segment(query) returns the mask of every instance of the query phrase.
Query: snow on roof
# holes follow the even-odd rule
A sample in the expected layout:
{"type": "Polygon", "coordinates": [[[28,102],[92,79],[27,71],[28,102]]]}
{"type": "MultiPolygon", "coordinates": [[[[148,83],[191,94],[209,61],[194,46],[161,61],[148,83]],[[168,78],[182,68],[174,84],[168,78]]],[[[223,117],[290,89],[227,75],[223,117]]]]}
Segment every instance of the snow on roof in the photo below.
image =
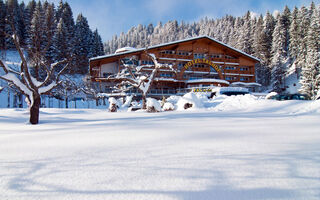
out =
{"type": "Polygon", "coordinates": [[[187,80],[186,83],[199,83],[208,82],[217,83],[221,83],[229,85],[230,83],[228,81],[219,79],[196,79],[194,80],[187,80]]]}
{"type": "Polygon", "coordinates": [[[169,78],[159,77],[161,78],[156,78],[153,80],[158,81],[167,81],[177,82],[181,81],[173,78],[169,78]]]}
{"type": "Polygon", "coordinates": [[[236,85],[251,86],[261,86],[261,84],[253,82],[248,83],[244,82],[234,82],[230,84],[232,85],[236,85]]]}
{"type": "Polygon", "coordinates": [[[250,91],[246,88],[240,87],[220,87],[216,89],[219,90],[221,92],[248,92],[250,91]]]}
{"type": "Polygon", "coordinates": [[[124,54],[137,52],[149,49],[157,48],[165,46],[179,43],[184,42],[186,42],[199,39],[206,38],[219,44],[228,48],[229,48],[250,58],[260,62],[260,59],[259,59],[244,52],[228,45],[221,42],[213,38],[208,36],[202,35],[203,36],[194,37],[181,40],[160,44],[148,47],[137,49],[132,48],[134,49],[128,51],[111,54],[107,55],[90,58],[90,62],[92,60],[96,60],[100,59],[107,58],[119,55],[123,55],[124,54]]]}
{"type": "Polygon", "coordinates": [[[115,51],[115,55],[116,54],[124,52],[132,51],[137,50],[136,48],[132,47],[122,47],[124,48],[120,48],[115,51]]]}

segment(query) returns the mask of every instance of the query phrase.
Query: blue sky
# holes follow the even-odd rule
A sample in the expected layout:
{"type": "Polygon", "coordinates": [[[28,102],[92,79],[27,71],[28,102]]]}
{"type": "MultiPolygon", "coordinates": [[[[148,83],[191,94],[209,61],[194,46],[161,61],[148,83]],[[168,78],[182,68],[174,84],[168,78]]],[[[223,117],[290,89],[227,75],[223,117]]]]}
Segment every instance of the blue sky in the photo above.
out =
{"type": "MultiPolygon", "coordinates": [[[[161,20],[164,24],[169,20],[175,20],[189,22],[196,21],[206,16],[213,18],[221,17],[226,15],[243,16],[247,10],[260,14],[265,14],[268,9],[271,13],[275,10],[283,10],[284,6],[288,5],[291,10],[294,6],[301,7],[302,5],[309,6],[312,0],[89,0],[64,0],[69,3],[73,11],[74,19],[80,12],[87,18],[92,29],[98,28],[99,33],[104,41],[111,39],[113,35],[128,31],[133,26],[140,24],[146,25],[152,22],[155,26],[161,20]]],[[[54,2],[57,6],[60,0],[47,0],[50,2],[54,2]]],[[[316,4],[320,4],[320,0],[313,0],[316,4]]]]}

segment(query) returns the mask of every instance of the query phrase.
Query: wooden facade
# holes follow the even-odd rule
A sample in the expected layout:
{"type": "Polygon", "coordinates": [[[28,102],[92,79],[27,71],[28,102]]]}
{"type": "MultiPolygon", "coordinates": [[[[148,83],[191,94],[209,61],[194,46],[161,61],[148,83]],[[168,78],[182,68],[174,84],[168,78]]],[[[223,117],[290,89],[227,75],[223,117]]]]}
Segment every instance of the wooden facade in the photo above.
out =
{"type": "Polygon", "coordinates": [[[139,65],[147,65],[153,64],[151,60],[145,53],[153,53],[157,57],[158,62],[172,64],[178,72],[177,75],[167,70],[160,70],[152,86],[151,94],[168,95],[176,94],[188,88],[198,87],[228,86],[231,84],[255,85],[255,64],[259,62],[259,59],[231,47],[209,37],[205,36],[197,37],[140,49],[123,49],[114,54],[94,58],[90,59],[90,71],[91,81],[99,83],[101,88],[101,92],[111,92],[109,88],[115,83],[105,78],[111,74],[118,73],[123,67],[121,60],[134,57],[139,65]]]}

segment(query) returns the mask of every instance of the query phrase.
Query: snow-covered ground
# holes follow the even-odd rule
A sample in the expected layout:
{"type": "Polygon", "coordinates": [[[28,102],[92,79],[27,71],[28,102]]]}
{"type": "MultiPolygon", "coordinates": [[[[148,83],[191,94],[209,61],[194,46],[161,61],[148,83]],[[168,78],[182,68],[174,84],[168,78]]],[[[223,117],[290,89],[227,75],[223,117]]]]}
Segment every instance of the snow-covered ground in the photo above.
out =
{"type": "Polygon", "coordinates": [[[320,199],[320,101],[287,101],[261,100],[248,96],[216,98],[209,109],[193,109],[185,111],[173,111],[156,113],[130,112],[111,113],[101,109],[41,109],[39,125],[28,125],[28,111],[24,109],[0,109],[0,199],[22,199],[26,200],[49,199],[55,200],[108,199],[117,200],[148,199],[230,199],[234,200],[281,199],[320,199]]]}

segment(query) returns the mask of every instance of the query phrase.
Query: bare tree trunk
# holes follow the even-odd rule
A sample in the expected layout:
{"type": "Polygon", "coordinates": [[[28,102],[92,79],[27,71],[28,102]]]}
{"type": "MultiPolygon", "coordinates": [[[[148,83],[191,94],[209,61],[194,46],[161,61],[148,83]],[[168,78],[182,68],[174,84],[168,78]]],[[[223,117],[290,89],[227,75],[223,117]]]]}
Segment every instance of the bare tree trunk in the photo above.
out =
{"type": "Polygon", "coordinates": [[[13,108],[17,108],[17,93],[14,93],[13,96],[13,108]]]}
{"type": "Polygon", "coordinates": [[[95,99],[96,103],[96,106],[100,105],[99,104],[99,99],[97,98],[95,99]]]}
{"type": "Polygon", "coordinates": [[[142,93],[142,109],[146,109],[146,95],[142,93]]]}
{"type": "Polygon", "coordinates": [[[30,109],[30,123],[33,124],[38,124],[39,122],[39,112],[41,101],[40,95],[38,94],[33,94],[34,101],[33,104],[30,109]]]}
{"type": "Polygon", "coordinates": [[[66,95],[65,100],[65,108],[68,108],[68,97],[66,95]]]}
{"type": "Polygon", "coordinates": [[[8,86],[7,100],[7,108],[10,108],[10,90],[8,86]]]}
{"type": "Polygon", "coordinates": [[[23,108],[23,96],[20,92],[18,95],[18,106],[19,108],[23,108]]]}

